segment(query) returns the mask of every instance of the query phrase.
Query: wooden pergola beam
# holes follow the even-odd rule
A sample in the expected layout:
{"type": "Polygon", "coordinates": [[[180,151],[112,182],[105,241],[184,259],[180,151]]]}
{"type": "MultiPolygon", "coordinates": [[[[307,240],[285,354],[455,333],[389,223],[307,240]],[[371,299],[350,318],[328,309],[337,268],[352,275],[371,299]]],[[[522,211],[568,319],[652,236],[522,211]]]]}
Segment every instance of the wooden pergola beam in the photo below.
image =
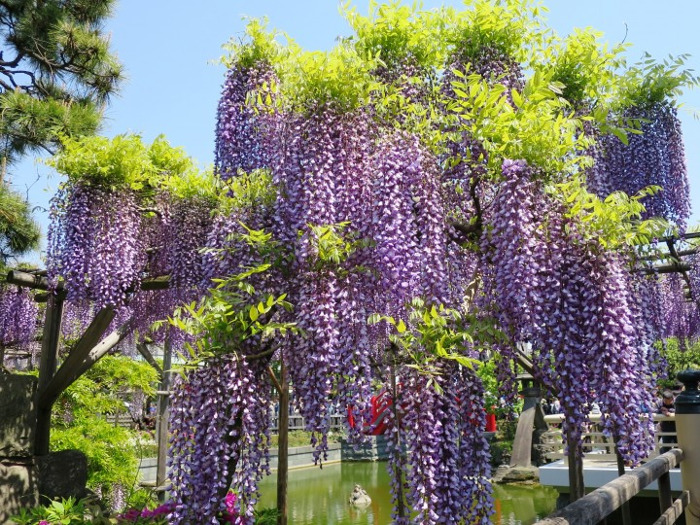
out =
{"type": "Polygon", "coordinates": [[[691,269],[689,265],[685,264],[672,264],[670,265],[664,265],[656,266],[645,268],[641,268],[637,270],[645,274],[661,274],[682,272],[686,272],[691,269]]]}
{"type": "Polygon", "coordinates": [[[676,241],[690,239],[696,239],[700,238],[700,232],[689,232],[679,236],[670,236],[659,238],[657,242],[661,242],[676,241]]]}
{"type": "MultiPolygon", "coordinates": [[[[11,270],[7,275],[6,280],[8,283],[23,287],[45,291],[50,291],[48,279],[41,272],[35,273],[26,272],[21,270],[11,270]]],[[[162,290],[170,288],[170,277],[166,275],[144,279],[138,288],[145,291],[162,290]]],[[[63,291],[63,283],[59,282],[56,287],[56,291],[63,291]]]]}
{"type": "MultiPolygon", "coordinates": [[[[31,273],[20,270],[12,270],[7,274],[6,281],[11,284],[32,289],[44,290],[45,291],[49,289],[48,284],[48,279],[44,276],[37,273],[31,273]]],[[[56,287],[58,292],[63,289],[63,285],[60,281],[56,287]]]]}

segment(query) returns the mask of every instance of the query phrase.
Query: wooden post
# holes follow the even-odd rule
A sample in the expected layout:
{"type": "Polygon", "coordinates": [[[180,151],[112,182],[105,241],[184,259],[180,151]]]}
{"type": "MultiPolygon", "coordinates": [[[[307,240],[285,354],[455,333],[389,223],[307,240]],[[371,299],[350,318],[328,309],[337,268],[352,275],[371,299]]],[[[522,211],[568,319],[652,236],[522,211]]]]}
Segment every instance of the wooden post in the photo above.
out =
{"type": "Polygon", "coordinates": [[[64,360],[61,366],[48,382],[39,387],[39,400],[38,405],[40,409],[44,408],[49,410],[60,394],[80,376],[80,367],[100,340],[115,316],[115,311],[109,307],[100,310],[72,349],[70,353],[64,360]]]}
{"type": "Polygon", "coordinates": [[[686,370],[678,374],[678,379],[684,384],[685,388],[677,397],[675,402],[678,443],[683,451],[685,458],[681,465],[681,474],[683,489],[689,492],[690,500],[685,513],[686,525],[700,525],[700,391],[697,386],[700,381],[700,370],[686,370]]]}
{"type": "MultiPolygon", "coordinates": [[[[162,377],[158,399],[157,430],[156,429],[158,454],[157,458],[156,487],[159,488],[163,486],[165,482],[167,474],[167,464],[169,416],[169,405],[170,397],[169,393],[171,381],[172,347],[170,341],[170,337],[166,337],[163,349],[163,360],[162,377]]],[[[158,494],[158,498],[161,503],[165,501],[165,491],[159,490],[158,494]]]]}
{"type": "Polygon", "coordinates": [[[572,438],[572,426],[574,419],[573,414],[567,413],[565,408],[565,419],[563,425],[563,430],[566,435],[568,467],[569,486],[570,492],[569,494],[570,504],[583,497],[585,490],[583,472],[583,460],[581,452],[581,446],[580,441],[574,442],[572,438]]]}
{"type": "Polygon", "coordinates": [[[288,519],[288,507],[287,503],[288,481],[288,439],[289,417],[289,385],[287,376],[287,372],[284,360],[281,360],[279,388],[278,447],[277,495],[278,525],[287,525],[288,519]]]}
{"type": "Polygon", "coordinates": [[[667,472],[662,475],[658,478],[659,498],[660,510],[662,514],[673,505],[673,499],[671,489],[670,474],[667,472]]]}
{"type": "MultiPolygon", "coordinates": [[[[621,504],[621,508],[623,525],[632,525],[630,509],[628,500],[621,504]]],[[[624,476],[626,472],[624,461],[616,445],[615,445],[618,473],[619,476],[624,476]]],[[[669,485],[669,498],[670,496],[670,478],[667,473],[666,475],[669,485]]],[[[659,486],[661,490],[661,477],[659,480],[659,486]]],[[[661,509],[662,513],[667,507],[666,507],[661,509]]],[[[620,439],[616,437],[615,440],[616,442],[620,439]]]]}
{"type": "MultiPolygon", "coordinates": [[[[391,368],[392,407],[394,418],[394,423],[396,426],[396,439],[394,455],[394,465],[397,470],[401,464],[400,457],[402,452],[401,448],[400,415],[398,411],[399,396],[396,372],[396,365],[395,361],[391,368]]],[[[402,472],[394,471],[394,479],[398,480],[396,497],[397,505],[397,518],[404,521],[406,517],[406,510],[404,504],[403,485],[402,478],[403,480],[402,472]]],[[[392,347],[396,351],[396,347],[392,347]]]]}
{"type": "MultiPolygon", "coordinates": [[[[63,298],[52,294],[47,301],[45,321],[43,332],[37,393],[38,397],[52,380],[56,370],[58,355],[58,348],[63,308],[63,298]]],[[[51,405],[43,407],[39,406],[37,412],[37,424],[35,440],[35,454],[41,456],[49,454],[50,442],[51,405]]]]}
{"type": "Polygon", "coordinates": [[[136,344],[137,349],[151,367],[155,369],[161,382],[163,378],[163,371],[159,364],[155,360],[153,356],[147,347],[145,343],[141,342],[136,344]]]}

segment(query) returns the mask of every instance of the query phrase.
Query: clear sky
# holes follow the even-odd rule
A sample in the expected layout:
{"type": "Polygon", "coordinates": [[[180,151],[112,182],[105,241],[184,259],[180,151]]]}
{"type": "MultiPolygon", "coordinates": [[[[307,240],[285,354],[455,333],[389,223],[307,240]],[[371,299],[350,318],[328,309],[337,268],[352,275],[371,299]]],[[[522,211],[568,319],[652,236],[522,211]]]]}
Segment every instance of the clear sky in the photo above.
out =
{"type": "MultiPolygon", "coordinates": [[[[180,0],[121,0],[105,28],[111,35],[113,49],[125,66],[128,78],[107,111],[102,133],[109,136],[127,132],[139,132],[148,142],[163,133],[173,145],[181,146],[203,166],[213,163],[215,115],[225,70],[217,61],[223,53],[221,46],[230,39],[242,36],[245,23],[241,17],[269,17],[269,27],[285,32],[305,49],[326,50],[333,46],[337,37],[351,33],[339,12],[337,0],[205,0],[197,3],[180,0]]],[[[656,58],[689,53],[688,67],[700,72],[700,40],[699,36],[700,0],[544,0],[550,27],[564,36],[577,27],[591,27],[604,33],[604,39],[613,44],[623,40],[634,45],[627,54],[633,62],[646,51],[656,58]]],[[[700,111],[700,89],[684,94],[680,114],[683,125],[693,210],[692,225],[700,222],[700,122],[693,115],[693,111],[700,111]]],[[[31,203],[44,209],[61,179],[47,167],[28,159],[14,168],[11,175],[16,190],[28,193],[31,203]]],[[[425,0],[422,5],[427,8],[443,5],[461,6],[461,0],[425,0]]],[[[362,12],[366,12],[368,0],[358,0],[352,3],[362,12]]],[[[45,231],[47,215],[38,209],[36,213],[45,231]]]]}

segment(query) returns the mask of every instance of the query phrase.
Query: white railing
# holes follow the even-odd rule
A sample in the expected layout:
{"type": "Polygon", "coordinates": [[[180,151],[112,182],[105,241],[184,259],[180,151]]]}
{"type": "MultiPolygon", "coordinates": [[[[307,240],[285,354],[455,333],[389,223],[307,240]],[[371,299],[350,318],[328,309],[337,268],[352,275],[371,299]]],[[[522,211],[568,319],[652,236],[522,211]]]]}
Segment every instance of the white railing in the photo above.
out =
{"type": "MultiPolygon", "coordinates": [[[[611,438],[603,434],[599,429],[601,415],[589,414],[590,423],[589,428],[584,431],[582,444],[584,455],[589,459],[616,461],[615,447],[611,438]]],[[[564,419],[564,414],[545,415],[548,430],[541,434],[540,441],[540,449],[545,457],[551,461],[555,461],[566,457],[564,449],[561,426],[564,419]]],[[[651,459],[660,455],[662,448],[677,447],[677,442],[676,432],[660,432],[660,425],[661,421],[675,421],[675,415],[666,416],[654,413],[653,417],[655,424],[655,448],[647,459],[651,459]]]]}

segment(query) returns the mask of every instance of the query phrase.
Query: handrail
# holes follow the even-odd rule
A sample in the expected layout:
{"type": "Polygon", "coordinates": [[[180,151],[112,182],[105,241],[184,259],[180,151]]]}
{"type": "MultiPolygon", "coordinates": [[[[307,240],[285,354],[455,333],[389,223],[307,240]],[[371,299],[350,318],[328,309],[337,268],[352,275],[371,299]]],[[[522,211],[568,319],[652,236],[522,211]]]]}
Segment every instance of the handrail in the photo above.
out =
{"type": "MultiPolygon", "coordinates": [[[[595,459],[606,460],[615,458],[615,446],[613,440],[595,427],[600,422],[603,414],[589,414],[589,420],[593,428],[589,431],[584,431],[582,437],[587,440],[583,443],[585,458],[592,458],[588,454],[589,449],[594,455],[595,459]]],[[[564,414],[551,414],[543,417],[549,429],[542,434],[540,444],[543,456],[551,460],[565,458],[562,431],[556,426],[564,421],[564,414]]],[[[655,433],[655,448],[647,459],[660,455],[660,449],[677,446],[677,435],[676,431],[664,432],[657,429],[655,433]]],[[[650,414],[655,424],[666,421],[675,421],[675,415],[650,414]]]]}
{"type": "Polygon", "coordinates": [[[535,522],[539,525],[593,525],[600,522],[651,483],[666,474],[683,460],[684,454],[682,450],[677,448],[663,454],[643,465],[593,491],[589,494],[542,520],[535,522]]]}

